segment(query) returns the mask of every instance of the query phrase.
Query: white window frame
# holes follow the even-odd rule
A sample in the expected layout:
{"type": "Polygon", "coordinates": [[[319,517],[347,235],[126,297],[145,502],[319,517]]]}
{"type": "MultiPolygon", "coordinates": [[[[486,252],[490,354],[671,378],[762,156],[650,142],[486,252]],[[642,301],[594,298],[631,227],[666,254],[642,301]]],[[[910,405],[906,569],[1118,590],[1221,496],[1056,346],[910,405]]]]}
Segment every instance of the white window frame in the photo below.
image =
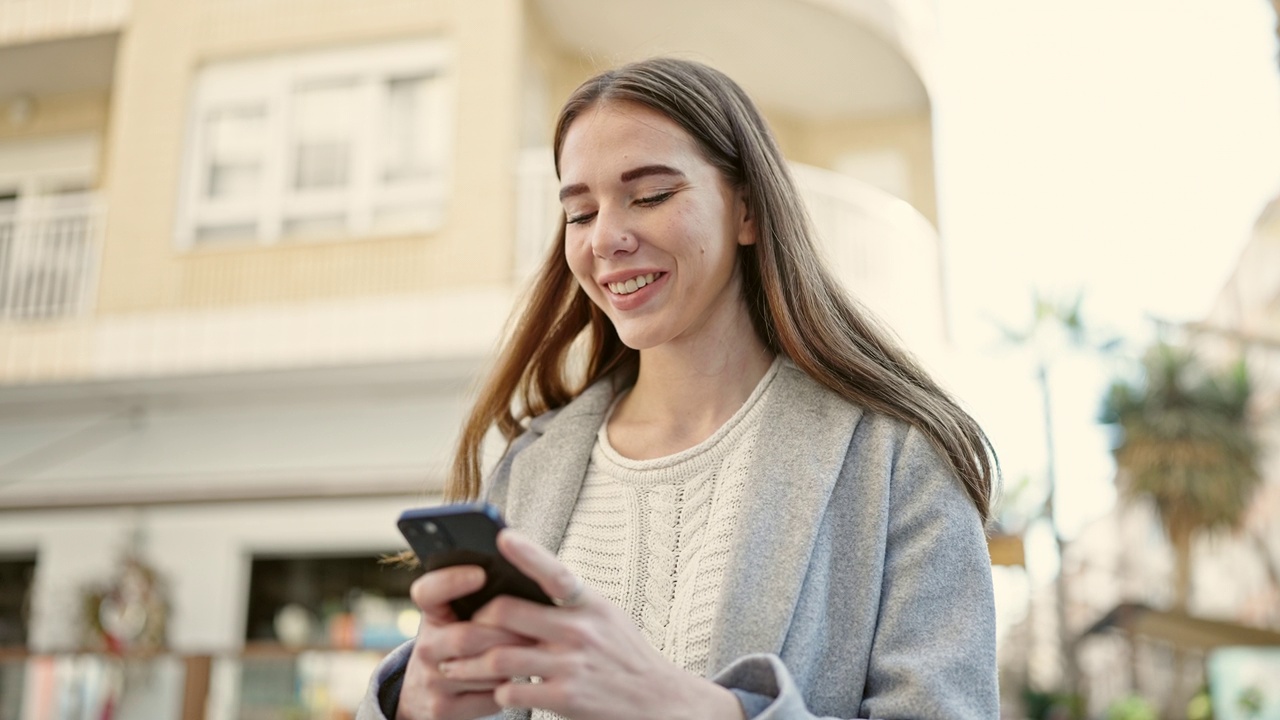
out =
{"type": "Polygon", "coordinates": [[[444,223],[448,197],[456,90],[451,68],[452,52],[445,41],[428,39],[385,43],[213,63],[198,72],[190,108],[175,234],[177,248],[187,250],[229,244],[223,240],[203,242],[196,238],[202,224],[243,222],[255,226],[254,235],[229,241],[232,245],[295,243],[435,232],[444,223]],[[291,98],[297,87],[353,79],[359,99],[351,105],[355,115],[349,183],[345,189],[326,193],[290,194],[293,142],[289,135],[291,98]],[[265,149],[260,165],[259,192],[253,200],[233,199],[221,202],[204,197],[204,173],[208,172],[211,148],[204,121],[220,107],[261,105],[266,116],[265,149]],[[431,169],[429,177],[388,188],[377,178],[386,105],[385,91],[390,80],[422,76],[432,77],[431,98],[422,121],[427,125],[431,169]],[[344,231],[331,236],[292,238],[283,233],[289,214],[336,207],[345,218],[344,231]],[[409,226],[378,228],[374,219],[379,208],[411,207],[423,217],[409,226]]]}

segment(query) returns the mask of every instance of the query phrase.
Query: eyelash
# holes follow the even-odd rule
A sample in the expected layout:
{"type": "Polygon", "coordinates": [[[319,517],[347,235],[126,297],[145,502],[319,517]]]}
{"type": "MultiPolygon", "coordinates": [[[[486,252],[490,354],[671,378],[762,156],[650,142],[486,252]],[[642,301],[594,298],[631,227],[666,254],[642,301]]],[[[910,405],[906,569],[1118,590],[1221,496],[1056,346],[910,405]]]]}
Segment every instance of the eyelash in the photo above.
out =
{"type": "MultiPolygon", "coordinates": [[[[660,204],[674,195],[674,191],[665,191],[646,197],[636,199],[636,204],[646,207],[653,207],[660,204]]],[[[579,224],[585,224],[595,217],[595,212],[566,218],[566,224],[574,225],[579,224]]]]}
{"type": "Polygon", "coordinates": [[[637,204],[648,207],[656,206],[672,196],[675,191],[664,191],[648,197],[636,199],[637,204]]]}

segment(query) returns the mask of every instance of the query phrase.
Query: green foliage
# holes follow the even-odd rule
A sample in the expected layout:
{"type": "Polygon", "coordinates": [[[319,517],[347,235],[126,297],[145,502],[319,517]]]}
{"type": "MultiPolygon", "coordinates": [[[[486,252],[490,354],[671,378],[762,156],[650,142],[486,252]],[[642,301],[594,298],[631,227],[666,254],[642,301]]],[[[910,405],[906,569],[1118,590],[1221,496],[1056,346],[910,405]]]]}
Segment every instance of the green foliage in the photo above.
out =
{"type": "Polygon", "coordinates": [[[1264,703],[1264,697],[1262,691],[1258,687],[1251,685],[1240,692],[1236,699],[1236,707],[1244,717],[1252,718],[1259,717],[1262,711],[1264,703]]]}
{"type": "Polygon", "coordinates": [[[1042,692],[1026,687],[1023,691],[1023,700],[1028,720],[1082,720],[1085,716],[1085,703],[1083,697],[1077,694],[1049,692],[1042,692]]]}
{"type": "Polygon", "coordinates": [[[1212,698],[1207,687],[1205,687],[1193,697],[1188,704],[1187,711],[1187,720],[1213,720],[1212,698]]]}
{"type": "Polygon", "coordinates": [[[1123,436],[1113,452],[1120,472],[1119,490],[1130,498],[1149,498],[1154,503],[1171,538],[1198,530],[1237,526],[1261,477],[1258,469],[1259,447],[1246,414],[1252,387],[1243,361],[1221,371],[1206,369],[1189,350],[1158,343],[1144,357],[1142,376],[1134,381],[1118,380],[1110,387],[1101,412],[1101,421],[1118,425],[1123,436]]]}
{"type": "Polygon", "coordinates": [[[1078,293],[1070,299],[1058,299],[1045,297],[1036,291],[1032,297],[1032,315],[1029,322],[1019,329],[997,324],[1005,341],[1011,345],[1028,348],[1034,351],[1040,364],[1048,363],[1051,358],[1067,349],[1080,349],[1090,346],[1087,329],[1082,315],[1083,293],[1078,293]]]}
{"type": "Polygon", "coordinates": [[[1155,707],[1143,697],[1136,695],[1130,695],[1112,703],[1105,712],[1105,720],[1158,720],[1158,713],[1155,707]]]}

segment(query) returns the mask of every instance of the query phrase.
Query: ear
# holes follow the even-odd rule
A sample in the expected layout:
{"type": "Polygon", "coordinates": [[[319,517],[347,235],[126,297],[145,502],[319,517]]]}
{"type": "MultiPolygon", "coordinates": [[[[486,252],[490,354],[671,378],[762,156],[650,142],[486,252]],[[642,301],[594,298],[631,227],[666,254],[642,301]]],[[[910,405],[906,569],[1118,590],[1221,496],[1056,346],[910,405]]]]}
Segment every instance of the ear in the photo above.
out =
{"type": "Polygon", "coordinates": [[[755,216],[750,210],[742,193],[740,191],[737,195],[737,208],[739,215],[740,223],[737,240],[738,244],[743,246],[756,244],[759,238],[759,231],[755,216]]]}

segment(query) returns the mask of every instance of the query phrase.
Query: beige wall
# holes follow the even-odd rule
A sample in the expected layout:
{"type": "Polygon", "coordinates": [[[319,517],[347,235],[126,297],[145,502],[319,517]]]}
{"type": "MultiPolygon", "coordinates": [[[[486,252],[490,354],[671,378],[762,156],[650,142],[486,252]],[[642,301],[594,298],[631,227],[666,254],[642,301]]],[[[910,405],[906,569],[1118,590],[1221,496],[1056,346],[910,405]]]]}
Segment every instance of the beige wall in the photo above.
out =
{"type": "MultiPolygon", "coordinates": [[[[504,283],[511,277],[515,211],[514,162],[519,147],[540,136],[549,143],[556,110],[570,92],[599,67],[590,60],[562,50],[529,3],[452,0],[136,0],[128,30],[122,35],[108,123],[106,96],[70,98],[53,103],[40,131],[86,124],[109,129],[103,152],[116,160],[104,168],[111,203],[96,310],[107,314],[429,291],[504,283]],[[445,226],[428,236],[366,238],[340,242],[181,250],[173,240],[192,84],[200,65],[218,60],[410,37],[439,37],[451,43],[456,84],[455,149],[445,226]],[[547,117],[540,130],[522,111],[530,101],[526,86],[530,71],[537,73],[547,117]]],[[[930,220],[937,222],[929,115],[871,120],[816,121],[764,109],[786,154],[796,161],[834,169],[843,153],[889,148],[907,160],[911,186],[908,200],[930,220]]]]}
{"type": "Polygon", "coordinates": [[[883,118],[804,122],[796,140],[792,160],[837,171],[840,158],[844,155],[869,151],[886,150],[898,154],[905,160],[908,174],[907,196],[902,198],[910,203],[937,227],[937,213],[931,116],[927,111],[915,115],[883,118]]]}
{"type": "MultiPolygon", "coordinates": [[[[88,133],[101,137],[106,135],[110,101],[109,94],[104,91],[87,91],[78,93],[38,96],[34,97],[30,118],[24,123],[15,125],[6,116],[0,121],[0,141],[34,139],[88,133]]],[[[107,151],[104,144],[100,144],[100,156],[97,163],[100,177],[92,179],[95,186],[100,186],[105,172],[107,151]]]]}
{"type": "Polygon", "coordinates": [[[937,228],[937,209],[932,138],[932,119],[928,110],[914,115],[870,119],[852,118],[834,120],[806,118],[763,105],[760,110],[773,131],[782,152],[789,160],[830,170],[841,171],[840,158],[852,154],[885,150],[901,157],[907,168],[908,188],[902,199],[908,202],[937,228]]]}
{"type": "Polygon", "coordinates": [[[128,32],[121,39],[109,145],[117,159],[108,177],[112,205],[102,266],[98,310],[102,314],[404,292],[503,282],[510,274],[514,192],[513,175],[517,138],[520,4],[508,2],[352,0],[137,0],[128,32]],[[174,231],[192,82],[201,63],[229,58],[408,37],[440,37],[451,43],[457,92],[454,121],[456,143],[445,226],[431,236],[380,238],[337,243],[184,250],[176,249],[174,231]]]}
{"type": "Polygon", "coordinates": [[[130,0],[5,0],[0,6],[5,9],[0,15],[0,44],[19,44],[40,42],[114,31],[119,29],[127,18],[130,7],[130,0]]]}
{"type": "Polygon", "coordinates": [[[101,132],[105,129],[109,105],[109,94],[103,90],[64,94],[36,96],[32,98],[32,109],[28,120],[20,124],[14,124],[6,114],[0,117],[0,140],[41,137],[86,132],[101,132]]]}
{"type": "Polygon", "coordinates": [[[527,5],[524,20],[525,63],[538,75],[547,95],[545,99],[545,119],[541,124],[544,129],[542,144],[549,146],[552,142],[555,122],[559,110],[564,102],[581,83],[600,70],[586,59],[565,50],[556,43],[552,31],[535,9],[527,5]]]}

